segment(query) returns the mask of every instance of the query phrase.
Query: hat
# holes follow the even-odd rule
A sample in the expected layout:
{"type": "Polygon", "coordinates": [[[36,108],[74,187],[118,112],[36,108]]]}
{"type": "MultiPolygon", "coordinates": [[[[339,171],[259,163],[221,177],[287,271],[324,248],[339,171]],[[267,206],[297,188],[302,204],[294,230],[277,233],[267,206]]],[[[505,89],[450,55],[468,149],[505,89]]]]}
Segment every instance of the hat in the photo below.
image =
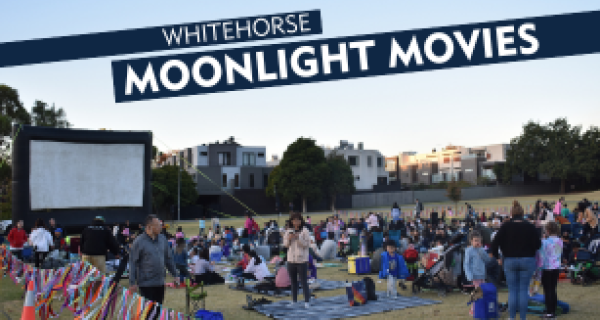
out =
{"type": "Polygon", "coordinates": [[[62,233],[62,229],[61,228],[57,228],[56,230],[55,228],[55,232],[62,233]]]}

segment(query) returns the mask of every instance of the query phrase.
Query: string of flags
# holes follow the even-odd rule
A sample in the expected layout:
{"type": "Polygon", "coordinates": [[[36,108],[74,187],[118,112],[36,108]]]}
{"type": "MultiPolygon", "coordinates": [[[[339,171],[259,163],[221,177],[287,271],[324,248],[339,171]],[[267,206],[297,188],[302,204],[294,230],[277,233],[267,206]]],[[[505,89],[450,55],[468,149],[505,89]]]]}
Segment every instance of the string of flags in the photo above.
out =
{"type": "Polygon", "coordinates": [[[92,265],[83,261],[74,262],[58,269],[39,269],[18,260],[3,244],[0,248],[0,266],[4,277],[9,276],[16,285],[21,285],[24,290],[29,282],[33,282],[35,297],[35,311],[41,319],[57,318],[65,309],[72,311],[75,319],[84,320],[113,319],[135,320],[158,316],[162,320],[190,320],[194,318],[152,301],[145,299],[136,292],[131,292],[126,288],[113,281],[114,276],[102,274],[92,265]],[[57,301],[64,301],[59,310],[55,310],[52,304],[57,301]]]}

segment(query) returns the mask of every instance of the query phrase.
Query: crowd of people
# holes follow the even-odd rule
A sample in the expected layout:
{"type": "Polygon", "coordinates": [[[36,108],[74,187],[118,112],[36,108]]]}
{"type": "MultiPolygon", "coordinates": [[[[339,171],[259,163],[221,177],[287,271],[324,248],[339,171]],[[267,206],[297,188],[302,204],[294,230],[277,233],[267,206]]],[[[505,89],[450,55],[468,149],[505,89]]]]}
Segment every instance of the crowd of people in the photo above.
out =
{"type": "MultiPolygon", "coordinates": [[[[428,219],[422,218],[423,204],[417,201],[415,207],[416,215],[405,215],[396,203],[388,214],[371,212],[367,215],[346,219],[335,214],[316,223],[294,211],[281,228],[275,220],[267,221],[262,228],[248,212],[243,227],[221,226],[217,218],[207,229],[207,221],[199,220],[199,234],[187,238],[180,226],[172,235],[168,227],[154,215],[148,216],[142,225],[138,225],[135,232],[128,222],[108,226],[102,217],[97,217],[83,230],[75,252],[64,229],[51,218],[47,225],[39,218],[29,234],[20,220],[10,231],[7,237],[12,253],[21,260],[25,246],[34,247],[34,265],[39,268],[51,252],[70,252],[78,255],[101,271],[106,273],[106,261],[120,259],[129,271],[130,290],[138,290],[143,297],[163,303],[165,290],[165,268],[176,278],[175,287],[181,287],[187,278],[196,283],[215,284],[226,282],[215,270],[215,262],[223,260],[236,261],[236,267],[231,270],[230,276],[242,280],[254,280],[267,287],[292,290],[292,304],[297,303],[298,287],[310,288],[309,279],[316,278],[316,261],[343,259],[348,255],[359,253],[352,247],[350,239],[357,236],[363,239],[361,246],[372,255],[381,278],[391,275],[398,279],[411,281],[417,279],[420,258],[431,253],[442,255],[453,244],[452,239],[461,234],[467,235],[468,244],[462,260],[464,280],[476,288],[487,281],[509,289],[508,311],[511,319],[518,313],[524,320],[529,299],[528,291],[531,279],[539,275],[545,295],[547,319],[554,317],[558,300],[556,290],[560,271],[568,264],[577,260],[577,251],[586,247],[598,237],[598,204],[584,199],[571,210],[562,198],[555,202],[538,201],[531,212],[526,212],[518,202],[514,202],[509,214],[477,212],[470,206],[465,219],[454,218],[444,209],[440,214],[433,212],[428,219]],[[258,249],[268,246],[276,268],[274,274],[270,272],[263,254],[258,249]],[[582,226],[581,234],[563,233],[561,225],[577,223],[582,226]],[[399,238],[394,240],[393,233],[399,233],[399,238]]],[[[305,308],[310,307],[310,290],[303,290],[305,308]]]]}

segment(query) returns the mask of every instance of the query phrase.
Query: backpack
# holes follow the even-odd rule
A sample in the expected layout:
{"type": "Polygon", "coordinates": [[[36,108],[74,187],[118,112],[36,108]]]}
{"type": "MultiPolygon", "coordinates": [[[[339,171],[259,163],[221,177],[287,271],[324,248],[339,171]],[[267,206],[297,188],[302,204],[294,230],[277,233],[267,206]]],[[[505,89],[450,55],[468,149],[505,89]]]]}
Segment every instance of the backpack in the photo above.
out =
{"type": "Polygon", "coordinates": [[[489,283],[483,283],[480,287],[482,293],[482,297],[474,302],[473,318],[479,319],[483,319],[498,318],[497,293],[497,289],[493,284],[489,283]]]}
{"type": "Polygon", "coordinates": [[[418,260],[418,252],[414,249],[407,249],[404,253],[404,257],[407,262],[412,263],[418,260]]]}
{"type": "Polygon", "coordinates": [[[367,299],[368,300],[377,300],[376,289],[374,281],[369,277],[365,277],[363,280],[363,281],[365,284],[367,299]]]}

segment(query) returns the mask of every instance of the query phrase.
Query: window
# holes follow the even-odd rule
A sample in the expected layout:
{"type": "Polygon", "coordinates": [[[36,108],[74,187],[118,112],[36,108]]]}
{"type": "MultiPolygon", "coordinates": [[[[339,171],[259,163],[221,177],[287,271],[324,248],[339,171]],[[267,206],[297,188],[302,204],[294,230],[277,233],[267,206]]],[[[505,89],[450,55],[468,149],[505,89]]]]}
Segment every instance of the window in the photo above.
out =
{"type": "Polygon", "coordinates": [[[461,161],[461,157],[454,157],[454,162],[460,162],[461,161]]]}
{"type": "Polygon", "coordinates": [[[231,165],[231,154],[228,152],[221,152],[223,153],[218,153],[219,161],[219,165],[231,165]]]}
{"type": "Polygon", "coordinates": [[[228,175],[224,174],[222,176],[222,187],[226,188],[227,186],[227,176],[228,175]]]}
{"type": "Polygon", "coordinates": [[[444,157],[443,162],[445,164],[449,164],[450,162],[450,158],[448,157],[444,157]]]}
{"type": "Polygon", "coordinates": [[[360,181],[360,176],[355,176],[355,179],[356,181],[360,181]]]}
{"type": "Polygon", "coordinates": [[[250,174],[249,177],[249,186],[250,188],[254,188],[254,174],[250,174]]]}
{"type": "Polygon", "coordinates": [[[246,166],[255,166],[256,164],[256,160],[255,153],[243,153],[243,165],[246,166]]]}
{"type": "Polygon", "coordinates": [[[235,178],[234,187],[238,188],[239,186],[239,174],[235,174],[234,180],[235,178]]]}
{"type": "Polygon", "coordinates": [[[260,158],[264,158],[265,154],[264,156],[264,153],[258,153],[258,157],[260,158]]]}
{"type": "Polygon", "coordinates": [[[200,152],[200,156],[207,156],[208,154],[209,153],[205,151],[201,151],[203,152],[200,152]]]}
{"type": "Polygon", "coordinates": [[[367,166],[370,167],[372,166],[372,158],[371,156],[367,156],[367,166]]]}
{"type": "Polygon", "coordinates": [[[471,172],[474,170],[470,169],[465,169],[465,172],[471,172]]]}
{"type": "Polygon", "coordinates": [[[377,159],[377,167],[383,167],[383,158],[379,157],[377,159]]]}
{"type": "Polygon", "coordinates": [[[358,156],[348,156],[348,164],[351,166],[358,166],[358,156]]]}

